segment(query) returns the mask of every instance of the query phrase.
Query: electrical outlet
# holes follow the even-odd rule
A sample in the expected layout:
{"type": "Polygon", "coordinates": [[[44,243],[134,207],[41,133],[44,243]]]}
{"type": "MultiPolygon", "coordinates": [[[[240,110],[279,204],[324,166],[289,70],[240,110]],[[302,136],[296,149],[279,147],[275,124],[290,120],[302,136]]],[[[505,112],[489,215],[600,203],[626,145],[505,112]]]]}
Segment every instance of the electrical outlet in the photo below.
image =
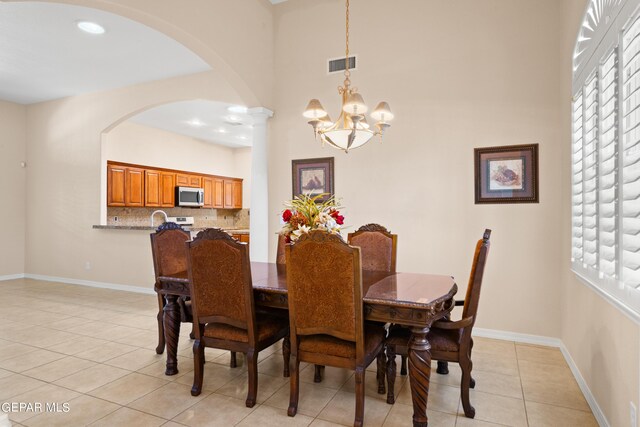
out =
{"type": "Polygon", "coordinates": [[[85,269],[87,270],[91,270],[92,266],[91,267],[91,263],[90,261],[86,261],[85,264],[85,269]]]}
{"type": "Polygon", "coordinates": [[[630,423],[631,427],[637,427],[637,410],[635,404],[632,402],[630,402],[630,423]]]}
{"type": "Polygon", "coordinates": [[[118,222],[118,216],[114,216],[114,222],[118,222]]]}

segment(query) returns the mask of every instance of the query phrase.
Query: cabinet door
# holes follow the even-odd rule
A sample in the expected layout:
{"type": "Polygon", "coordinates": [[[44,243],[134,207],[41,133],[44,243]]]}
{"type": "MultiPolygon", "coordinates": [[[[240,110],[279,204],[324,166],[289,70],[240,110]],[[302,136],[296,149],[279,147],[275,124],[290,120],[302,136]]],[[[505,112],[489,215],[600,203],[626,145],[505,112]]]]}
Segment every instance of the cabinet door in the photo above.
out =
{"type": "Polygon", "coordinates": [[[107,206],[125,206],[125,190],[126,186],[125,181],[126,168],[112,165],[107,165],[107,206]]]}
{"type": "Polygon", "coordinates": [[[234,180],[232,184],[232,192],[233,190],[232,202],[233,208],[240,209],[242,208],[242,196],[243,198],[242,189],[243,181],[239,180],[234,180]]]}
{"type": "Polygon", "coordinates": [[[144,169],[134,168],[126,168],[125,175],[125,206],[136,207],[143,207],[145,202],[144,197],[145,190],[144,185],[144,169]]]}
{"type": "Polygon", "coordinates": [[[244,243],[249,243],[250,241],[249,234],[239,234],[240,238],[239,240],[244,243]]]}
{"type": "Polygon", "coordinates": [[[161,184],[160,197],[161,207],[175,207],[175,174],[168,172],[161,172],[161,184]]]}
{"type": "Polygon", "coordinates": [[[181,186],[188,187],[189,185],[189,175],[185,174],[176,174],[176,186],[181,186]]]}
{"type": "Polygon", "coordinates": [[[214,189],[213,196],[214,194],[213,203],[213,207],[217,209],[224,208],[224,180],[220,178],[214,178],[213,181],[214,189]]]}
{"type": "Polygon", "coordinates": [[[145,206],[150,207],[161,207],[161,174],[159,171],[149,170],[145,170],[145,206]]]}
{"type": "Polygon", "coordinates": [[[190,175],[189,178],[189,186],[192,187],[202,188],[202,181],[201,176],[194,175],[190,175]]]}
{"type": "Polygon", "coordinates": [[[230,209],[234,208],[233,199],[233,180],[229,180],[225,179],[224,182],[224,208],[226,209],[230,209]]]}
{"type": "Polygon", "coordinates": [[[202,177],[202,187],[204,190],[204,203],[203,208],[214,208],[214,185],[213,178],[209,177],[202,177]]]}

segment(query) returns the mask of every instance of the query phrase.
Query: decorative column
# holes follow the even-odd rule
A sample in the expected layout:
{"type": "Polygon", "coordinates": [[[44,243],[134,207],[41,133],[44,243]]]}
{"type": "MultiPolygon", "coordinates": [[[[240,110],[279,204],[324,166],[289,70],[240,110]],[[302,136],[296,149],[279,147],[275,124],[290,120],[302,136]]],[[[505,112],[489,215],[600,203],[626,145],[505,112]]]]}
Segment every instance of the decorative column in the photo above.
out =
{"type": "Polygon", "coordinates": [[[257,107],[248,109],[248,113],[253,119],[253,135],[251,177],[250,228],[250,256],[252,261],[267,262],[269,251],[269,219],[268,182],[268,152],[267,119],[273,116],[273,112],[263,107],[257,107]]]}

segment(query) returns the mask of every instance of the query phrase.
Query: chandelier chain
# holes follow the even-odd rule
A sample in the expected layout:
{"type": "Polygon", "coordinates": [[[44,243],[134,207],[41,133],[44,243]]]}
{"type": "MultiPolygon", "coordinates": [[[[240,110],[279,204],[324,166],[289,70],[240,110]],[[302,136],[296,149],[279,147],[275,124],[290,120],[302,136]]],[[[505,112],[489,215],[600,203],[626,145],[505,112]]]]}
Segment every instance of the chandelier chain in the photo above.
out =
{"type": "Polygon", "coordinates": [[[348,89],[350,85],[350,75],[351,73],[349,69],[349,11],[349,7],[350,5],[349,0],[346,0],[346,40],[345,63],[345,79],[344,83],[345,85],[345,89],[348,89]]]}

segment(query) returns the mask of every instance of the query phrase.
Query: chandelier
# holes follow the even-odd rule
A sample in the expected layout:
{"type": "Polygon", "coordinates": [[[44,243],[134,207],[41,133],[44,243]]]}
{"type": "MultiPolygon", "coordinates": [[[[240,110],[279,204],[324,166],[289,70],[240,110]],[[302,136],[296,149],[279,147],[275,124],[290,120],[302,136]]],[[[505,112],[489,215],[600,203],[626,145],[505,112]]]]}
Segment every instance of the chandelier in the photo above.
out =
{"type": "Polygon", "coordinates": [[[351,86],[349,63],[349,0],[346,0],[346,35],[345,78],[343,86],[338,87],[338,92],[342,98],[342,109],[337,120],[333,123],[318,99],[312,99],[303,114],[306,118],[310,119],[308,123],[313,127],[316,138],[320,137],[323,147],[326,143],[347,153],[351,149],[357,148],[367,143],[374,136],[378,136],[382,139],[383,134],[390,125],[388,122],[394,117],[387,102],[380,102],[370,115],[376,122],[372,130],[365,116],[368,108],[357,88],[351,86]]]}

